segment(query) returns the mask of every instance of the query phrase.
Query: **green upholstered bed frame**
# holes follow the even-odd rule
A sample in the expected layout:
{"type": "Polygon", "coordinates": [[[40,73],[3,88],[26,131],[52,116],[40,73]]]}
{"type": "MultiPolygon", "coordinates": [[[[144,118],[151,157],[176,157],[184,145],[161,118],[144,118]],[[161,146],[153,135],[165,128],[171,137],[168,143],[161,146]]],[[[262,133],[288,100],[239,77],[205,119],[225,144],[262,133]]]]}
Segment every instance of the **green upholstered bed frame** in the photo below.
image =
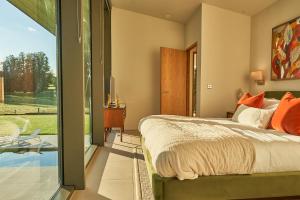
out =
{"type": "MultiPolygon", "coordinates": [[[[283,197],[300,196],[300,172],[291,172],[269,173],[260,174],[242,175],[205,176],[200,176],[199,178],[192,180],[185,180],[181,181],[176,178],[165,178],[158,175],[153,167],[150,154],[142,141],[143,152],[155,200],[213,200],[236,199],[251,199],[260,198],[283,197]]],[[[279,99],[283,96],[285,92],[275,91],[266,92],[266,97],[279,99]]],[[[300,92],[292,92],[295,96],[300,97],[300,92]]]]}
{"type": "MultiPolygon", "coordinates": [[[[266,91],[265,93],[265,97],[268,98],[273,98],[278,99],[280,100],[286,92],[287,91],[266,91]]],[[[300,91],[289,91],[292,93],[297,97],[300,98],[300,91]]]]}

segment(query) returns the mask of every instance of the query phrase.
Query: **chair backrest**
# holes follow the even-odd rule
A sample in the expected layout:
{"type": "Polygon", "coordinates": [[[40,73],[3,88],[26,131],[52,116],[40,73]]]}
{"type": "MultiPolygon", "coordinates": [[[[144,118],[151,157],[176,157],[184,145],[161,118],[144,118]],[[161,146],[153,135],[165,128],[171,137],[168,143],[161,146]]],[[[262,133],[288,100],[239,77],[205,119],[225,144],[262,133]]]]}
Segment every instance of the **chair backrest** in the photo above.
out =
{"type": "Polygon", "coordinates": [[[41,131],[41,129],[36,129],[31,135],[31,136],[35,136],[39,135],[39,134],[41,131]]]}

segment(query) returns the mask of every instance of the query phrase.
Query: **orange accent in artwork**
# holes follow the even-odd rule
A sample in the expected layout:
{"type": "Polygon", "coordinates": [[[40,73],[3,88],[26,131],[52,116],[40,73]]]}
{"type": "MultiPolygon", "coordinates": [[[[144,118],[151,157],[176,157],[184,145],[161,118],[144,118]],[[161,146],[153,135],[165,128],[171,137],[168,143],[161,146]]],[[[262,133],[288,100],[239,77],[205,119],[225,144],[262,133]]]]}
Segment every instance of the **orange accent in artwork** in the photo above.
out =
{"type": "Polygon", "coordinates": [[[297,19],[292,20],[273,29],[272,40],[272,80],[300,79],[300,61],[299,63],[300,55],[300,18],[295,18],[297,19]]]}

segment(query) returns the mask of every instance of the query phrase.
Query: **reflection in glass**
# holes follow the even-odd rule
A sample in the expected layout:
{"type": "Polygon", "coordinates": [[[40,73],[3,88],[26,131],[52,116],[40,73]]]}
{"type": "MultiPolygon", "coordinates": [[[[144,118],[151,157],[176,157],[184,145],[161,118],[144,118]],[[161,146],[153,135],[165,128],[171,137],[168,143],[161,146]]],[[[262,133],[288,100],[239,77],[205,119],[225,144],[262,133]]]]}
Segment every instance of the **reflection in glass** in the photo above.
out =
{"type": "Polygon", "coordinates": [[[92,125],[91,120],[91,67],[91,38],[90,7],[90,1],[88,0],[84,0],[83,3],[83,45],[84,49],[83,56],[84,65],[85,91],[85,132],[84,130],[85,136],[85,150],[88,150],[91,144],[92,125]]]}
{"type": "Polygon", "coordinates": [[[60,185],[59,177],[58,156],[58,126],[57,75],[56,20],[55,0],[23,1],[14,0],[6,1],[0,0],[0,7],[0,118],[0,199],[20,199],[24,200],[41,199],[49,199],[56,191],[60,185]]]}

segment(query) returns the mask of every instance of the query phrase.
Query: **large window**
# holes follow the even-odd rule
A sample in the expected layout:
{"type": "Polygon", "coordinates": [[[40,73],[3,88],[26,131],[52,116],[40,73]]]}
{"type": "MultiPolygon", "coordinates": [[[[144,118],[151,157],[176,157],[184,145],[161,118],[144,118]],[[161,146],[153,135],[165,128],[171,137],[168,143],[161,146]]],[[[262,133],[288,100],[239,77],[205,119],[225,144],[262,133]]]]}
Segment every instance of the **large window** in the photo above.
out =
{"type": "Polygon", "coordinates": [[[91,30],[90,9],[90,0],[83,0],[83,48],[84,46],[83,53],[84,68],[85,86],[85,132],[85,149],[88,150],[91,145],[92,124],[91,115],[92,106],[91,103],[91,30]]]}
{"type": "Polygon", "coordinates": [[[40,0],[36,1],[30,0],[23,1],[15,0],[1,0],[0,3],[0,199],[20,199],[24,200],[41,199],[48,199],[53,195],[60,185],[59,175],[58,148],[59,117],[58,100],[57,52],[56,21],[56,8],[54,0],[40,0]]]}

